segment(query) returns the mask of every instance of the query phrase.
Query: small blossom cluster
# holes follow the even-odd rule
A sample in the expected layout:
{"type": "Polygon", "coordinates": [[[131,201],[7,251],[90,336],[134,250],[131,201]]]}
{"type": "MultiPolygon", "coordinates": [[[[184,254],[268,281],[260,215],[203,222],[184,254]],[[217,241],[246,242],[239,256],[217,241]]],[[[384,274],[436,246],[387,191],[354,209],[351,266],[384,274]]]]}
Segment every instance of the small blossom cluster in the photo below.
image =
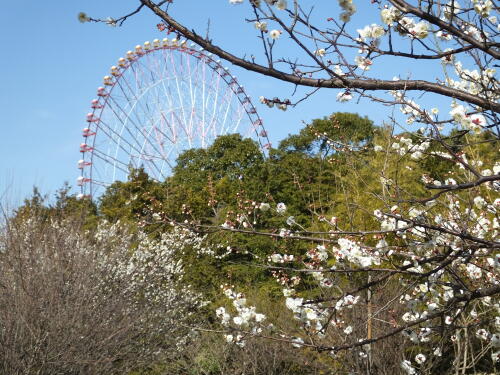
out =
{"type": "Polygon", "coordinates": [[[398,140],[392,143],[391,148],[396,151],[399,155],[403,156],[409,153],[412,160],[418,160],[423,157],[423,153],[428,149],[430,145],[430,141],[427,140],[422,142],[419,144],[414,144],[412,139],[401,136],[398,140]]]}
{"type": "Polygon", "coordinates": [[[459,80],[455,80],[449,77],[446,79],[446,83],[451,87],[468,92],[473,95],[475,95],[493,100],[497,100],[500,99],[500,84],[496,78],[496,70],[493,68],[489,68],[479,71],[476,69],[469,70],[464,68],[462,63],[453,59],[444,59],[444,63],[449,64],[453,64],[455,74],[458,76],[459,80]]]}
{"type": "Polygon", "coordinates": [[[407,36],[413,39],[425,39],[429,35],[429,31],[430,25],[425,21],[415,22],[413,18],[407,17],[402,17],[399,21],[396,29],[401,36],[407,36]]]}
{"type": "Polygon", "coordinates": [[[356,7],[352,0],[338,0],[339,5],[342,9],[343,11],[340,15],[340,20],[343,22],[349,22],[351,18],[356,12],[356,7]]]}
{"type": "MultiPolygon", "coordinates": [[[[273,5],[279,10],[285,10],[287,7],[287,0],[264,0],[267,4],[272,5],[273,5]]],[[[254,6],[258,8],[262,6],[262,0],[250,0],[250,3],[254,6]]],[[[240,4],[241,4],[245,1],[243,0],[229,0],[229,3],[233,5],[240,4]]]]}
{"type": "Polygon", "coordinates": [[[346,238],[341,238],[337,240],[338,247],[333,247],[332,250],[334,257],[338,262],[347,261],[362,268],[366,268],[371,266],[380,264],[380,255],[377,250],[373,251],[370,247],[366,247],[359,243],[346,238]]]}
{"type": "MultiPolygon", "coordinates": [[[[242,293],[236,293],[230,286],[224,285],[220,287],[222,288],[225,296],[231,300],[236,313],[234,316],[228,313],[225,307],[220,307],[216,309],[216,315],[220,320],[222,325],[226,327],[233,327],[238,330],[244,329],[251,330],[249,334],[256,335],[261,333],[263,329],[262,324],[266,318],[265,314],[257,313],[255,306],[247,306],[247,300],[242,293]]],[[[245,337],[239,333],[238,335],[226,334],[226,340],[230,343],[235,343],[241,346],[245,346],[245,337]]]]}
{"type": "Polygon", "coordinates": [[[357,31],[360,37],[360,40],[364,42],[368,40],[374,42],[372,43],[378,44],[381,37],[385,35],[385,31],[383,27],[379,25],[375,24],[365,26],[363,29],[358,29],[357,31]]]}
{"type": "Polygon", "coordinates": [[[265,98],[264,96],[260,96],[259,101],[263,104],[267,105],[269,108],[273,108],[275,106],[279,109],[286,111],[288,107],[291,103],[288,99],[283,101],[276,97],[272,99],[265,98]]]}
{"type": "Polygon", "coordinates": [[[382,9],[380,14],[382,22],[388,26],[392,26],[394,22],[396,22],[401,17],[401,13],[398,9],[393,6],[389,7],[384,7],[384,9],[382,9]]]}
{"type": "Polygon", "coordinates": [[[455,122],[459,124],[466,129],[471,130],[476,133],[480,133],[484,127],[487,123],[483,115],[479,114],[469,113],[468,109],[462,105],[454,105],[450,111],[450,115],[455,122]]]}
{"type": "Polygon", "coordinates": [[[294,255],[290,255],[286,254],[282,255],[283,254],[274,253],[268,257],[268,261],[274,263],[281,263],[281,264],[285,263],[289,263],[294,261],[294,255]]]}
{"type": "Polygon", "coordinates": [[[318,304],[309,303],[302,298],[295,296],[295,289],[284,289],[283,293],[286,298],[285,301],[285,305],[289,310],[293,312],[295,319],[302,323],[306,331],[322,336],[323,325],[328,319],[328,309],[325,309],[322,305],[318,304]]]}

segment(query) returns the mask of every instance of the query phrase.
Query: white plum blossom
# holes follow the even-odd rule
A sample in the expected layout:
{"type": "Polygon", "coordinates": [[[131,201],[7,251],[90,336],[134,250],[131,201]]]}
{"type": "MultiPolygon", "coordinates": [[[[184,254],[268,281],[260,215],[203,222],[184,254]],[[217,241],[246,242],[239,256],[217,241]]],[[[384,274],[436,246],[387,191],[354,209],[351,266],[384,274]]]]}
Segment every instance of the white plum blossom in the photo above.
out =
{"type": "Polygon", "coordinates": [[[281,31],[274,29],[269,32],[269,37],[274,40],[277,40],[281,35],[281,31]]]}
{"type": "Polygon", "coordinates": [[[398,30],[399,34],[403,36],[407,36],[410,31],[415,25],[415,23],[413,19],[408,17],[404,17],[398,20],[398,22],[399,26],[397,30],[398,30]]]}
{"type": "Polygon", "coordinates": [[[282,263],[284,262],[283,258],[284,257],[280,254],[274,253],[276,254],[272,254],[269,258],[271,262],[276,263],[282,263]]]}
{"type": "Polygon", "coordinates": [[[412,367],[411,362],[407,360],[403,360],[401,364],[401,368],[407,373],[405,374],[411,375],[415,375],[416,373],[416,371],[414,367],[412,367]]]}
{"type": "Polygon", "coordinates": [[[376,24],[371,24],[373,25],[369,25],[365,26],[363,29],[358,29],[357,31],[363,41],[367,39],[371,39],[373,40],[378,39],[384,35],[385,31],[382,26],[380,26],[376,24]]]}
{"type": "Polygon", "coordinates": [[[275,4],[276,8],[280,10],[285,10],[287,7],[287,1],[285,0],[278,0],[275,4]]]}
{"type": "Polygon", "coordinates": [[[324,48],[319,48],[321,49],[317,49],[314,53],[315,53],[315,55],[322,57],[325,55],[326,51],[324,48]]]}
{"type": "Polygon", "coordinates": [[[401,15],[400,11],[396,8],[393,6],[389,7],[391,8],[384,8],[381,12],[381,19],[384,24],[388,25],[392,25],[401,15]]]}
{"type": "Polygon", "coordinates": [[[216,316],[220,318],[221,320],[221,324],[222,324],[226,326],[230,321],[230,316],[226,311],[224,307],[220,307],[216,309],[216,316]]]}
{"type": "Polygon", "coordinates": [[[417,313],[413,312],[406,312],[406,313],[402,315],[401,319],[406,322],[411,322],[419,319],[420,317],[421,316],[417,313]]]}
{"type": "Polygon", "coordinates": [[[256,21],[254,24],[255,28],[263,32],[267,32],[267,22],[262,22],[256,21]]]}
{"type": "Polygon", "coordinates": [[[479,114],[471,114],[469,117],[470,122],[471,122],[470,126],[473,130],[477,130],[478,131],[483,127],[486,125],[486,121],[483,115],[479,114]]]}
{"type": "Polygon", "coordinates": [[[436,35],[439,39],[446,41],[448,41],[452,40],[452,35],[445,31],[441,30],[437,32],[436,35]]]}
{"type": "Polygon", "coordinates": [[[339,76],[344,76],[345,74],[342,70],[340,66],[341,65],[336,65],[334,69],[334,73],[339,76]]]}
{"type": "Polygon", "coordinates": [[[474,5],[474,9],[480,16],[484,18],[488,18],[490,15],[491,11],[493,7],[493,4],[491,0],[473,0],[474,5]]]}
{"type": "Polygon", "coordinates": [[[415,160],[418,160],[422,158],[423,156],[422,152],[417,150],[418,151],[416,151],[411,154],[411,158],[415,160]]]}
{"type": "Polygon", "coordinates": [[[444,14],[443,14],[445,19],[450,20],[458,14],[461,9],[461,7],[458,1],[456,0],[450,0],[444,7],[444,14]]]}
{"type": "Polygon", "coordinates": [[[356,7],[353,2],[352,0],[338,0],[338,2],[340,6],[344,11],[340,14],[340,18],[342,22],[349,22],[351,17],[356,11],[356,7]]]}
{"type": "Polygon", "coordinates": [[[421,365],[422,364],[426,361],[426,356],[424,354],[420,353],[416,355],[415,360],[417,363],[421,365]]]}
{"type": "Polygon", "coordinates": [[[475,265],[471,263],[469,263],[468,265],[467,263],[466,269],[468,274],[471,279],[480,279],[482,276],[482,272],[481,268],[480,268],[475,265]]]}
{"type": "Polygon", "coordinates": [[[255,321],[259,323],[264,321],[266,318],[266,316],[265,315],[260,313],[256,313],[254,319],[255,317],[255,321]]]}
{"type": "Polygon", "coordinates": [[[480,338],[481,340],[485,340],[485,341],[489,339],[490,335],[488,331],[483,328],[476,330],[476,337],[480,338]]]}
{"type": "Polygon", "coordinates": [[[299,348],[303,346],[304,342],[305,341],[301,338],[294,338],[292,341],[292,345],[297,348],[299,348]]]}
{"type": "Polygon", "coordinates": [[[491,336],[491,340],[490,341],[493,347],[497,348],[500,347],[500,334],[496,333],[491,336]]]}
{"type": "Polygon", "coordinates": [[[316,248],[312,249],[307,252],[307,256],[312,259],[316,261],[322,262],[327,260],[328,258],[328,253],[325,246],[323,245],[318,245],[316,248]]]}
{"type": "Polygon", "coordinates": [[[493,173],[496,174],[500,174],[500,163],[498,160],[493,167],[493,173]]]}
{"type": "Polygon", "coordinates": [[[270,205],[271,204],[267,203],[264,202],[260,204],[259,207],[260,210],[265,212],[269,210],[270,209],[270,205]]]}
{"type": "Polygon", "coordinates": [[[475,206],[480,209],[484,208],[487,204],[487,203],[484,198],[480,196],[476,196],[473,201],[475,206]]]}
{"type": "Polygon", "coordinates": [[[421,21],[413,26],[413,27],[409,29],[411,36],[418,39],[423,39],[427,37],[428,35],[429,27],[430,27],[428,23],[424,21],[421,21]]]}
{"type": "Polygon", "coordinates": [[[286,203],[281,202],[277,204],[276,211],[279,214],[284,214],[286,212],[287,208],[285,204],[286,203]]]}
{"type": "Polygon", "coordinates": [[[295,298],[290,297],[286,298],[286,307],[292,311],[294,312],[298,312],[300,309],[303,303],[303,298],[295,298]]]}
{"type": "Polygon", "coordinates": [[[378,254],[367,253],[364,248],[357,243],[348,239],[344,238],[340,238],[337,242],[340,248],[333,248],[333,252],[336,259],[345,259],[364,268],[369,267],[374,264],[379,264],[380,260],[378,254]]]}
{"type": "Polygon", "coordinates": [[[367,71],[368,69],[369,71],[372,64],[372,61],[369,59],[368,58],[357,55],[355,58],[355,62],[357,66],[361,69],[367,71]]]}
{"type": "Polygon", "coordinates": [[[336,98],[338,102],[347,102],[353,99],[351,92],[350,94],[350,91],[342,91],[338,93],[336,98]]]}
{"type": "Polygon", "coordinates": [[[290,236],[291,232],[291,231],[285,228],[281,228],[279,234],[280,237],[286,237],[290,236]]]}
{"type": "Polygon", "coordinates": [[[345,307],[349,309],[353,307],[353,306],[359,302],[360,296],[355,297],[351,295],[346,295],[346,296],[338,300],[335,306],[336,310],[340,311],[341,310],[345,307]]]}
{"type": "Polygon", "coordinates": [[[452,117],[454,121],[464,126],[465,127],[470,128],[471,121],[467,113],[467,108],[466,108],[462,105],[455,105],[450,112],[450,116],[452,117]]]}

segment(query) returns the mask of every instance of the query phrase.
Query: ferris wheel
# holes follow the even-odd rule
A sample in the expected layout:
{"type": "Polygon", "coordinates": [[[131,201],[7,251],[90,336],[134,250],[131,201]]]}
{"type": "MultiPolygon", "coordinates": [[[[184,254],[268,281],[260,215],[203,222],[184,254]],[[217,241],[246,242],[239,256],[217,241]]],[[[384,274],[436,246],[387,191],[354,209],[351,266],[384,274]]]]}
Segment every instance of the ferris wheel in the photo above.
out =
{"type": "Polygon", "coordinates": [[[119,58],[117,66],[111,66],[110,75],[104,76],[103,87],[97,88],[97,98],[91,101],[92,111],[86,115],[86,124],[82,132],[84,140],[80,145],[81,157],[77,164],[81,174],[76,180],[81,189],[78,198],[99,196],[112,182],[126,180],[131,168],[143,167],[150,177],[160,182],[170,175],[179,154],[188,149],[208,147],[217,136],[238,132],[257,141],[264,152],[270,145],[263,123],[245,90],[216,57],[191,43],[189,47],[186,42],[166,38],[136,46],[134,51],[128,51],[125,57],[119,58]]]}

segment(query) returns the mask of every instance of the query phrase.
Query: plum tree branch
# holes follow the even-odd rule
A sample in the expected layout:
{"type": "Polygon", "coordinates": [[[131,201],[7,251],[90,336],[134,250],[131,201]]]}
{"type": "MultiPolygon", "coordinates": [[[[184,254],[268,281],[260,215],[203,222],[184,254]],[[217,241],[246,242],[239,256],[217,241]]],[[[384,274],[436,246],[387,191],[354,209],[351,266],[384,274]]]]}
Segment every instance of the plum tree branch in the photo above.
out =
{"type": "Polygon", "coordinates": [[[438,311],[399,327],[387,333],[374,338],[360,341],[339,346],[320,348],[320,350],[331,350],[336,352],[338,351],[350,349],[356,347],[360,347],[364,345],[374,343],[392,336],[414,326],[439,317],[456,308],[458,303],[465,302],[469,302],[481,298],[492,296],[500,293],[500,284],[486,288],[482,288],[471,292],[466,292],[460,295],[453,297],[448,303],[446,307],[438,311]]]}
{"type": "Polygon", "coordinates": [[[378,90],[394,90],[417,91],[432,92],[444,96],[464,101],[495,112],[500,114],[500,104],[488,100],[479,96],[439,84],[423,80],[403,80],[395,81],[372,79],[362,79],[358,78],[342,79],[337,78],[329,79],[323,79],[309,78],[286,73],[282,71],[242,59],[215,45],[209,40],[204,39],[193,30],[190,30],[172,17],[151,0],[140,0],[140,2],[150,9],[170,26],[186,38],[196,43],[208,51],[238,66],[251,71],[297,85],[304,86],[326,88],[349,88],[367,90],[373,91],[378,90]]]}
{"type": "Polygon", "coordinates": [[[431,14],[413,6],[402,0],[388,0],[397,8],[403,12],[410,13],[437,26],[438,26],[442,29],[447,31],[452,34],[455,35],[462,40],[490,55],[496,59],[500,59],[500,52],[492,48],[486,43],[482,43],[477,40],[471,36],[458,29],[452,25],[435,16],[431,14]]]}

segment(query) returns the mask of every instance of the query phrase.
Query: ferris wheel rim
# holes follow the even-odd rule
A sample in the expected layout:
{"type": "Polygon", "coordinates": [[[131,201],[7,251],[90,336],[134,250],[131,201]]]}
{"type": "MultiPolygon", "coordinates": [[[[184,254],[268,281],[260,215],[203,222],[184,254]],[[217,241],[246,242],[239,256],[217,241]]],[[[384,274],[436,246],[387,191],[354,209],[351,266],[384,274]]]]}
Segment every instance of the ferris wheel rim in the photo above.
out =
{"type": "MultiPolygon", "coordinates": [[[[101,118],[105,109],[111,107],[110,100],[114,100],[113,93],[122,82],[125,73],[134,68],[145,57],[159,51],[177,52],[195,58],[204,70],[208,67],[217,77],[218,83],[225,84],[226,92],[231,92],[239,103],[239,109],[246,113],[259,146],[264,156],[271,145],[262,120],[248,95],[235,77],[229,73],[229,68],[223,66],[220,60],[214,58],[212,53],[206,53],[203,48],[195,49],[194,43],[188,47],[185,42],[171,42],[165,39],[161,42],[156,38],[152,46],[147,42],[143,46],[136,46],[135,52],[127,51],[127,58],[120,58],[118,66],[111,67],[111,76],[104,76],[104,87],[99,87],[97,91],[97,99],[92,100],[92,111],[87,114],[87,126],[83,132],[84,142],[79,146],[82,156],[78,166],[82,171],[82,175],[76,180],[81,189],[80,197],[84,197],[85,186],[88,182],[90,189],[90,198],[93,198],[93,185],[108,186],[113,182],[100,181],[94,178],[94,157],[100,159],[107,164],[111,161],[122,165],[114,167],[125,173],[130,165],[101,151],[96,149],[96,141],[99,130],[109,136],[101,125],[101,118]],[[83,170],[87,165],[90,171],[87,179],[83,175],[83,170]],[[88,137],[92,137],[91,147],[87,143],[88,137]],[[86,160],[87,154],[90,160],[86,160]]],[[[168,160],[154,155],[148,155],[141,151],[138,155],[145,155],[149,158],[157,157],[171,166],[168,160]]],[[[155,84],[164,84],[163,78],[155,84]]],[[[143,92],[144,96],[149,91],[149,87],[143,92]]],[[[119,135],[120,141],[128,142],[119,135]]],[[[123,129],[129,130],[123,123],[123,129]]],[[[140,101],[136,98],[135,106],[140,101]]],[[[166,177],[160,172],[162,178],[166,177]]],[[[172,67],[175,71],[175,63],[172,67]]],[[[110,126],[109,130],[114,131],[110,126]]],[[[175,75],[175,80],[179,79],[175,75]]]]}

